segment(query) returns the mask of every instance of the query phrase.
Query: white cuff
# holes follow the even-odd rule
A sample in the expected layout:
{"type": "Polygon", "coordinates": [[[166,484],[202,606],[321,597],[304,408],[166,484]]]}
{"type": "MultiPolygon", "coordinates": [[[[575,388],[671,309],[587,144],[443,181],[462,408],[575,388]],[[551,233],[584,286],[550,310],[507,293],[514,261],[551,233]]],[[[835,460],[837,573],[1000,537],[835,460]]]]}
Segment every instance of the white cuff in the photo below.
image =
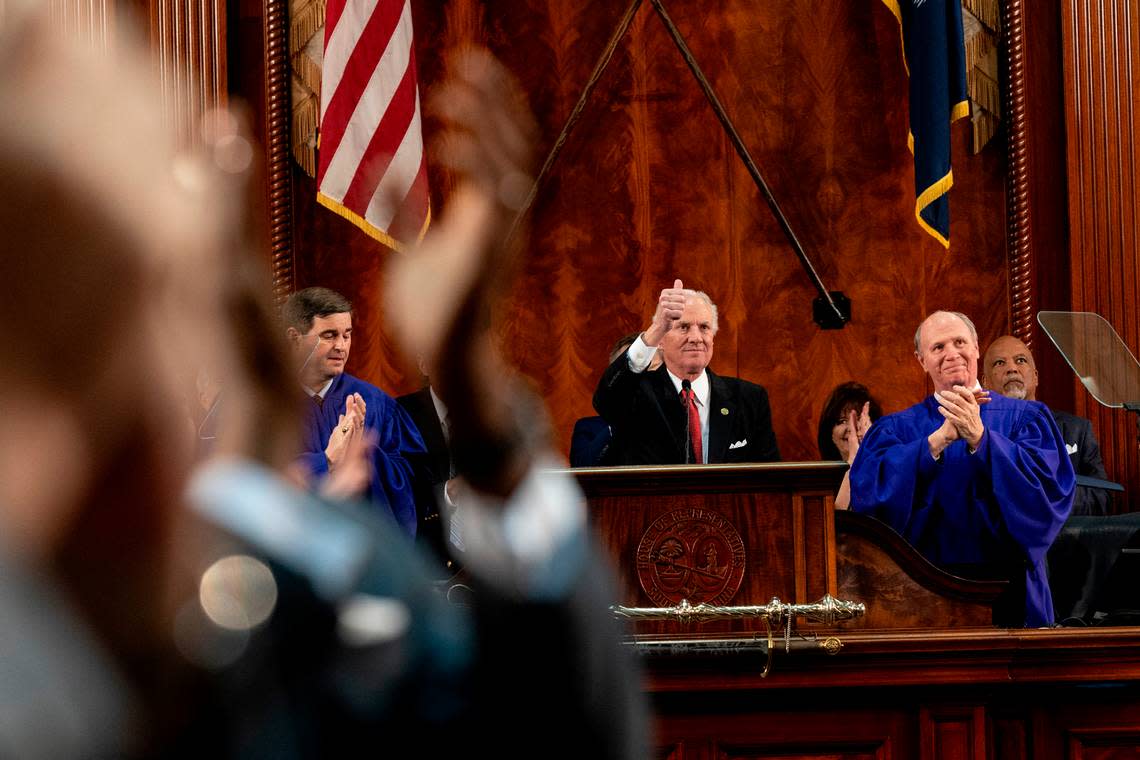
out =
{"type": "Polygon", "coordinates": [[[646,345],[641,334],[635,340],[628,350],[628,356],[629,366],[632,371],[636,373],[644,372],[650,365],[657,351],[657,347],[651,347],[646,345]]]}

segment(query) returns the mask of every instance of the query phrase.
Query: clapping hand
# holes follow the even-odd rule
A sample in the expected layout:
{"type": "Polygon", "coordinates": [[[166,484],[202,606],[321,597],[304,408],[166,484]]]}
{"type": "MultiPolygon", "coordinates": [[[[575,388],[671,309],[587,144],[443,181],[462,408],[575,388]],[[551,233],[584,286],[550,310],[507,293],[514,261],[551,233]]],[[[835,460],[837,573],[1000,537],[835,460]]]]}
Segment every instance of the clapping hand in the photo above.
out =
{"type": "Polygon", "coordinates": [[[546,427],[535,422],[533,408],[520,412],[520,404],[532,396],[511,374],[490,328],[493,306],[502,301],[519,263],[515,216],[525,205],[525,194],[534,185],[530,173],[536,128],[516,81],[487,51],[468,49],[450,59],[447,80],[430,100],[429,110],[443,122],[437,145],[440,161],[457,177],[457,185],[423,242],[407,256],[391,258],[385,282],[386,317],[404,352],[435,368],[433,383],[449,410],[451,444],[456,464],[472,487],[489,494],[507,496],[524,475],[537,442],[530,440],[546,427]]]}
{"type": "Polygon", "coordinates": [[[857,417],[854,409],[848,409],[843,437],[846,447],[841,453],[848,464],[852,464],[858,452],[861,443],[872,423],[869,413],[871,402],[867,401],[863,406],[857,417]]]}
{"type": "Polygon", "coordinates": [[[333,473],[345,461],[346,453],[353,441],[360,438],[363,434],[366,411],[366,404],[360,393],[354,393],[347,398],[345,412],[338,417],[338,424],[331,434],[329,442],[324,452],[328,463],[329,472],[333,473]]]}
{"type": "Polygon", "coordinates": [[[976,449],[980,442],[985,429],[980,417],[980,406],[990,401],[988,391],[975,391],[959,384],[947,391],[937,391],[934,395],[944,420],[943,424],[936,433],[941,436],[944,442],[939,451],[953,441],[961,439],[966,441],[971,449],[976,449]]]}

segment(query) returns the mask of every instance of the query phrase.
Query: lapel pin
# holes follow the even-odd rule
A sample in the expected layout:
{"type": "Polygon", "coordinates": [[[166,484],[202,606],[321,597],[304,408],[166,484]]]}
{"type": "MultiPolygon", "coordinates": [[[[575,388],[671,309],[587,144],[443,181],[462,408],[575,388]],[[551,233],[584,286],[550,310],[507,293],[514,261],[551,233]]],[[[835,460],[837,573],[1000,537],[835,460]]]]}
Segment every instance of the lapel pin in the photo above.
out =
{"type": "Polygon", "coordinates": [[[723,408],[720,409],[720,413],[725,416],[729,415],[729,410],[726,408],[721,407],[723,408]]]}

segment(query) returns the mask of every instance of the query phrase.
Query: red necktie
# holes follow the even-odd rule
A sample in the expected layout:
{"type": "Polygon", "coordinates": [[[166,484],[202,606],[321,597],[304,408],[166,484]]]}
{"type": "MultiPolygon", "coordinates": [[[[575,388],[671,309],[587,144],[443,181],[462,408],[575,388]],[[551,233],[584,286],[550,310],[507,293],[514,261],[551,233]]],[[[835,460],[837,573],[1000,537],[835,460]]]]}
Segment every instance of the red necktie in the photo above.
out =
{"type": "Polygon", "coordinates": [[[689,436],[693,454],[693,463],[702,463],[702,453],[703,449],[700,418],[694,392],[686,380],[680,393],[687,410],[689,436]]]}

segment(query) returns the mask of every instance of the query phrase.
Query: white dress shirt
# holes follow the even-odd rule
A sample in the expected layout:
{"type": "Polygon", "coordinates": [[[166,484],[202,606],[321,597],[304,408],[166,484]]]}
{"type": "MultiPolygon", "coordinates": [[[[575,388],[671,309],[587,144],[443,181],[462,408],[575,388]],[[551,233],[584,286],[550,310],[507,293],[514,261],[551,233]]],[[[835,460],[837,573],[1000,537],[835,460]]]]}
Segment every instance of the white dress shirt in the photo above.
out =
{"type": "MultiPolygon", "coordinates": [[[[706,371],[702,370],[700,376],[691,383],[698,408],[701,428],[702,448],[702,462],[708,463],[709,437],[709,400],[711,389],[709,379],[706,371]]],[[[649,366],[658,349],[654,347],[647,346],[644,342],[642,336],[638,336],[627,352],[630,369],[636,373],[644,372],[649,366]]],[[[682,380],[666,369],[668,375],[679,396],[682,386],[682,380]]]]}
{"type": "Polygon", "coordinates": [[[302,387],[306,394],[312,398],[320,399],[323,404],[324,398],[331,386],[331,385],[336,378],[334,377],[329,379],[319,390],[315,392],[306,386],[302,385],[302,387]]]}

